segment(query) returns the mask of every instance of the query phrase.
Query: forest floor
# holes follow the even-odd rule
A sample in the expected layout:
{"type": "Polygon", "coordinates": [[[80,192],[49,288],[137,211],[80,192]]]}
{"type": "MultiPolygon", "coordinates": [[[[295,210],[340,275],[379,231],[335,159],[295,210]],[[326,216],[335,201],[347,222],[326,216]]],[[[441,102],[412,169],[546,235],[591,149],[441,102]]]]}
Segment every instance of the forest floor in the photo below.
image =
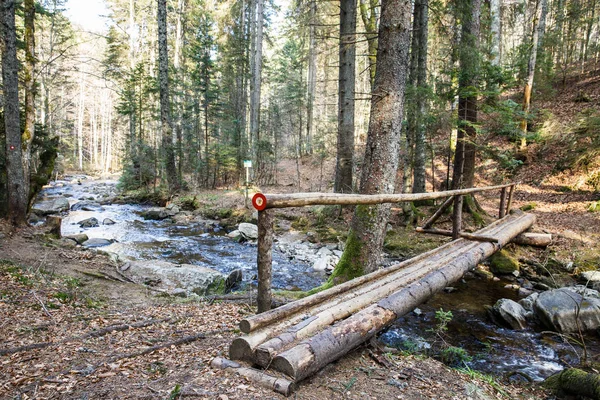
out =
{"type": "MultiPolygon", "coordinates": [[[[43,234],[43,229],[30,227],[15,231],[0,222],[0,398],[23,399],[109,399],[172,399],[183,398],[230,399],[283,398],[269,390],[261,388],[230,372],[212,369],[209,362],[216,356],[227,355],[228,344],[238,333],[237,322],[255,310],[248,304],[206,300],[198,301],[158,297],[146,288],[122,281],[111,260],[90,250],[61,248],[43,234]]],[[[462,399],[466,398],[481,399],[554,398],[537,385],[515,385],[477,373],[452,369],[433,359],[381,349],[370,341],[300,384],[293,398],[302,399],[462,399]]],[[[536,144],[530,148],[530,159],[511,180],[521,181],[512,206],[526,208],[538,217],[537,229],[553,233],[554,243],[546,250],[527,250],[527,256],[542,259],[555,258],[564,263],[574,262],[578,265],[599,266],[600,214],[586,211],[591,202],[600,200],[600,193],[575,187],[583,173],[571,171],[556,173],[553,166],[561,155],[536,144]]],[[[596,76],[573,82],[557,92],[553,102],[542,102],[536,106],[548,109],[566,124],[573,120],[575,112],[600,105],[600,85],[596,76]],[[578,91],[585,91],[591,101],[584,103],[574,103],[578,91]]],[[[328,190],[334,162],[305,159],[301,165],[301,191],[328,190]]],[[[295,161],[283,161],[279,166],[278,185],[260,188],[266,192],[297,192],[295,161]]],[[[243,197],[240,191],[230,191],[230,196],[221,196],[211,205],[243,209],[243,197]]],[[[497,172],[481,167],[477,186],[497,183],[497,172]]],[[[498,193],[478,197],[488,214],[496,213],[498,193]]],[[[311,229],[310,219],[315,217],[313,208],[294,212],[294,217],[306,216],[309,220],[305,229],[311,229]]],[[[343,230],[349,219],[349,212],[336,225],[343,230]]],[[[398,227],[400,218],[398,210],[391,220],[398,227]]],[[[406,239],[414,244],[420,242],[416,235],[406,239]]]]}

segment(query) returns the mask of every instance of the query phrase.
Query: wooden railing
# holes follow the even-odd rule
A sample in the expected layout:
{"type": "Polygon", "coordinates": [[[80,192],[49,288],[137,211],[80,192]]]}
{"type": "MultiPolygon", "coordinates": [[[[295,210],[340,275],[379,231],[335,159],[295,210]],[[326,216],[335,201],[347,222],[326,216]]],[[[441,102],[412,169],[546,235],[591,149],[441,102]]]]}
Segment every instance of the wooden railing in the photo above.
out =
{"type": "Polygon", "coordinates": [[[495,241],[493,237],[478,236],[462,232],[462,212],[463,196],[476,193],[495,190],[501,190],[499,211],[498,215],[500,219],[507,214],[511,206],[516,183],[502,185],[445,191],[439,192],[408,194],[388,194],[370,195],[326,193],[267,194],[258,193],[253,196],[252,204],[258,211],[258,247],[257,256],[258,278],[258,293],[257,297],[258,313],[268,311],[271,307],[272,295],[271,291],[272,269],[272,247],[274,234],[273,225],[274,220],[273,209],[317,205],[371,205],[387,203],[396,203],[447,198],[433,215],[416,231],[452,236],[454,240],[460,237],[472,240],[487,241],[495,241]],[[454,203],[453,222],[453,231],[445,231],[431,228],[435,221],[454,203]]]}

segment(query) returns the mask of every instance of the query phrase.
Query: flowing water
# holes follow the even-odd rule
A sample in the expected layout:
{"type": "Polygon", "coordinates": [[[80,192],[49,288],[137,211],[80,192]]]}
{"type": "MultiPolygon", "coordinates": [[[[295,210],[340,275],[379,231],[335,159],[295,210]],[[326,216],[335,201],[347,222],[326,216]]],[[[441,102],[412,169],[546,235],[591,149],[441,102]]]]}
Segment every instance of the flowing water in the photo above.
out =
{"type": "MultiPolygon", "coordinates": [[[[529,377],[534,380],[540,380],[562,369],[568,364],[578,364],[583,353],[581,347],[565,341],[555,335],[532,330],[518,331],[501,328],[490,322],[484,306],[492,306],[500,297],[517,300],[515,291],[503,288],[506,282],[493,282],[474,277],[469,277],[457,284],[454,292],[438,294],[421,306],[418,313],[412,312],[397,320],[394,325],[382,333],[379,338],[386,345],[413,350],[430,351],[431,345],[439,344],[441,339],[432,332],[438,323],[434,315],[438,309],[451,310],[453,317],[442,337],[449,345],[463,348],[471,358],[467,366],[496,376],[529,377]]],[[[101,249],[118,254],[124,260],[147,260],[160,259],[175,263],[185,263],[209,267],[226,274],[238,268],[243,270],[245,283],[256,284],[256,245],[248,243],[242,244],[224,236],[224,231],[217,226],[207,224],[201,221],[178,224],[169,219],[161,221],[146,221],[139,214],[148,207],[126,204],[110,204],[94,211],[71,211],[63,220],[62,235],[85,233],[91,238],[114,239],[114,243],[101,249]],[[116,224],[83,229],[76,222],[95,216],[101,223],[107,217],[116,224]]],[[[274,247],[273,254],[273,284],[274,288],[307,290],[322,283],[326,276],[312,270],[310,264],[290,260],[274,247]]],[[[114,191],[116,181],[91,181],[82,176],[68,181],[58,181],[42,192],[44,198],[67,196],[71,205],[85,199],[100,201],[114,191]]],[[[589,354],[600,352],[598,335],[585,338],[589,354]]]]}
{"type": "MultiPolygon", "coordinates": [[[[63,218],[62,231],[63,236],[84,233],[90,238],[102,238],[116,241],[100,250],[118,254],[123,260],[154,260],[159,259],[178,264],[192,264],[211,268],[226,274],[236,269],[242,269],[244,276],[244,283],[256,283],[256,245],[249,243],[239,243],[225,236],[225,231],[218,226],[201,221],[194,221],[178,224],[168,219],[160,221],[146,220],[139,214],[149,207],[139,205],[119,204],[107,204],[93,211],[71,211],[63,218]],[[97,218],[101,225],[91,228],[82,228],[76,223],[91,217],[97,218]],[[115,225],[103,225],[102,221],[106,218],[113,220],[115,225]]],[[[310,264],[290,260],[275,249],[273,255],[273,288],[290,290],[307,290],[321,284],[326,277],[321,273],[313,271],[310,264]]],[[[71,205],[83,200],[92,200],[100,202],[115,188],[116,182],[91,180],[82,177],[72,177],[67,181],[58,181],[41,193],[42,198],[49,199],[59,196],[67,197],[71,205]]]]}

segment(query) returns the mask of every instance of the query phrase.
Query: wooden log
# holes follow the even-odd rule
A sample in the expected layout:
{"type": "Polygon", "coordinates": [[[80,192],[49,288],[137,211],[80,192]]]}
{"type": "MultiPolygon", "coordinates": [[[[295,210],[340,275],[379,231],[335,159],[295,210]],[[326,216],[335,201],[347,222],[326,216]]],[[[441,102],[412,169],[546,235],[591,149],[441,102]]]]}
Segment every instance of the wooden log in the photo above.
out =
{"type": "Polygon", "coordinates": [[[221,357],[217,357],[211,361],[211,365],[213,368],[222,369],[232,369],[240,375],[261,386],[274,391],[287,397],[291,395],[295,389],[295,384],[287,379],[277,377],[270,375],[263,371],[252,368],[244,367],[237,363],[221,357]]]}
{"type": "Polygon", "coordinates": [[[506,212],[506,201],[507,195],[506,188],[502,188],[501,192],[499,210],[499,218],[503,218],[505,216],[506,212]]]}
{"type": "Polygon", "coordinates": [[[539,247],[546,247],[551,244],[552,240],[552,234],[540,233],[524,232],[513,239],[513,243],[521,245],[525,245],[539,247]]]}
{"type": "MultiPolygon", "coordinates": [[[[474,246],[478,244],[462,240],[458,240],[444,245],[427,253],[388,268],[398,270],[392,274],[347,291],[315,306],[303,310],[290,317],[279,315],[277,323],[254,331],[249,335],[237,338],[232,343],[229,349],[230,357],[237,360],[244,360],[257,363],[255,351],[260,345],[281,334],[287,329],[323,311],[352,300],[362,294],[375,290],[380,286],[396,279],[400,279],[415,270],[423,268],[422,260],[437,264],[455,257],[465,250],[466,246],[474,246]]],[[[497,220],[477,233],[492,235],[502,229],[502,221],[497,220]]],[[[277,309],[269,312],[274,317],[278,316],[277,309]]],[[[380,274],[386,270],[379,270],[372,274],[380,274]]],[[[270,351],[268,359],[273,355],[270,351]]],[[[251,318],[261,318],[261,315],[251,318]]]]}
{"type": "Polygon", "coordinates": [[[450,196],[472,194],[487,191],[501,189],[515,184],[453,190],[439,192],[404,194],[390,194],[370,195],[350,194],[328,193],[307,193],[285,194],[264,194],[260,193],[254,196],[260,196],[260,201],[253,201],[254,205],[259,211],[270,208],[278,208],[297,207],[313,205],[369,205],[387,203],[409,202],[445,198],[450,196]]]}
{"type": "Polygon", "coordinates": [[[423,228],[426,229],[430,228],[445,211],[451,206],[453,202],[455,197],[453,196],[445,200],[435,213],[423,224],[423,228]]]}
{"type": "Polygon", "coordinates": [[[456,196],[454,203],[453,219],[452,236],[453,240],[459,239],[462,229],[462,216],[463,200],[463,196],[456,196]]]}
{"type": "Polygon", "coordinates": [[[268,210],[264,210],[258,212],[258,241],[257,248],[258,287],[257,302],[258,312],[261,313],[271,309],[272,294],[271,291],[272,269],[272,259],[273,229],[273,212],[268,210]]]}
{"type": "MultiPolygon", "coordinates": [[[[494,243],[498,242],[498,239],[494,237],[474,234],[463,232],[459,232],[459,237],[469,240],[473,241],[490,242],[494,243]]],[[[427,229],[422,228],[418,227],[420,228],[416,228],[416,232],[423,233],[433,234],[453,237],[453,232],[448,230],[434,229],[433,228],[427,229]]]]}
{"type": "Polygon", "coordinates": [[[498,233],[499,243],[480,242],[471,250],[462,254],[438,270],[428,274],[422,279],[407,286],[390,296],[342,321],[279,355],[273,360],[272,368],[291,377],[297,382],[317,371],[329,363],[341,357],[365,341],[390,324],[400,316],[405,314],[437,292],[461,278],[463,274],[506,244],[516,236],[530,227],[535,221],[535,216],[528,214],[515,216],[511,215],[504,218],[502,229],[498,233]]]}
{"type": "Polygon", "coordinates": [[[511,209],[513,198],[514,191],[515,187],[515,184],[513,184],[512,186],[511,184],[509,191],[508,200],[506,208],[506,214],[509,214],[511,209]]]}

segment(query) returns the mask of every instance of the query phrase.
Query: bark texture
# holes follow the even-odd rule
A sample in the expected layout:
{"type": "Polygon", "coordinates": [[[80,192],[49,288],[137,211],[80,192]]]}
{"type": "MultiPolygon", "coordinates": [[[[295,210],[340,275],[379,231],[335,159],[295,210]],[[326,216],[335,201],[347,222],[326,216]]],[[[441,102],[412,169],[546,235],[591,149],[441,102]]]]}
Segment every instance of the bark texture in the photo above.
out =
{"type": "Polygon", "coordinates": [[[166,0],[158,0],[157,18],[158,22],[159,78],[160,102],[161,132],[162,134],[162,145],[164,153],[167,179],[170,192],[178,191],[180,187],[175,160],[175,153],[173,143],[173,129],[170,112],[168,65],[167,17],[166,4],[166,0]]]}
{"type": "Polygon", "coordinates": [[[360,0],[360,14],[365,30],[365,36],[367,40],[368,52],[369,71],[371,88],[373,88],[374,84],[376,69],[376,62],[378,43],[378,38],[377,34],[378,30],[379,10],[379,0],[360,0]]]}
{"type": "Polygon", "coordinates": [[[257,298],[258,312],[261,313],[271,309],[271,301],[272,297],[271,292],[272,268],[272,255],[273,233],[273,211],[269,210],[259,211],[258,220],[258,246],[257,255],[258,277],[258,293],[257,298]]]}
{"type": "Polygon", "coordinates": [[[253,42],[252,47],[253,51],[252,58],[253,58],[251,76],[250,103],[250,135],[252,143],[252,155],[255,161],[254,165],[258,168],[258,143],[260,139],[260,116],[261,94],[262,62],[263,21],[263,0],[253,0],[256,2],[252,8],[252,25],[254,29],[253,36],[253,42]]]}
{"type": "Polygon", "coordinates": [[[24,0],[23,4],[24,10],[25,46],[25,61],[23,65],[23,77],[25,93],[25,125],[22,137],[22,149],[23,153],[22,158],[25,189],[29,197],[30,190],[31,146],[35,136],[35,77],[35,22],[35,7],[34,0],[24,0]]]}
{"type": "Polygon", "coordinates": [[[352,193],[354,144],[354,112],[355,108],[354,95],[355,87],[356,29],[356,0],[340,0],[340,30],[339,53],[339,80],[338,103],[338,125],[336,170],[334,186],[334,191],[338,193],[352,193]]]}
{"type": "MultiPolygon", "coordinates": [[[[408,51],[410,39],[410,26],[411,4],[406,0],[391,0],[382,2],[381,17],[379,31],[379,45],[374,89],[372,94],[370,120],[360,187],[360,194],[390,194],[395,192],[396,174],[399,163],[400,140],[404,107],[405,84],[408,70],[408,51]]],[[[345,251],[331,278],[341,281],[378,269],[381,259],[381,251],[391,207],[390,203],[374,206],[356,206],[345,251]]]]}
{"type": "Polygon", "coordinates": [[[22,161],[22,141],[20,127],[18,79],[18,63],[16,49],[15,4],[14,0],[2,0],[0,4],[2,35],[3,42],[2,63],[5,132],[6,136],[6,160],[8,203],[8,217],[13,225],[21,225],[26,223],[26,219],[28,195],[22,161]]]}

